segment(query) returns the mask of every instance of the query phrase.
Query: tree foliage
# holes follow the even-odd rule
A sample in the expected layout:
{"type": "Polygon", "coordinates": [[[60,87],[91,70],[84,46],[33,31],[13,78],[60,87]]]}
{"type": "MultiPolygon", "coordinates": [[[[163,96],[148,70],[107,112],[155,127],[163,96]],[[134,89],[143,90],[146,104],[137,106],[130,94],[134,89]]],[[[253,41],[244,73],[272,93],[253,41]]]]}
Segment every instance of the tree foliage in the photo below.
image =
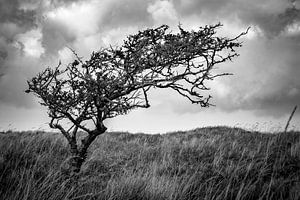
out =
{"type": "Polygon", "coordinates": [[[210,95],[204,97],[201,91],[210,89],[206,86],[207,82],[219,76],[229,75],[228,73],[214,74],[213,69],[216,64],[224,62],[238,56],[235,49],[242,46],[238,40],[246,31],[234,38],[220,37],[216,35],[216,31],[222,24],[201,27],[196,31],[186,31],[180,25],[178,33],[169,32],[167,25],[141,31],[134,35],[130,35],[121,46],[104,48],[92,53],[90,59],[84,61],[73,51],[76,58],[73,62],[63,67],[61,63],[55,68],[48,68],[28,81],[29,89],[25,92],[31,92],[41,99],[41,104],[49,109],[50,128],[59,129],[68,140],[74,159],[76,156],[79,169],[86,157],[87,150],[89,146],[97,136],[105,132],[106,128],[103,123],[106,119],[122,114],[126,114],[131,110],[137,108],[146,108],[150,106],[147,94],[151,88],[170,88],[193,103],[198,104],[202,107],[210,106],[210,95]],[[79,129],[87,132],[87,136],[79,143],[76,135],[79,129]],[[60,121],[68,119],[74,125],[67,130],[60,121]],[[85,125],[87,121],[93,122],[95,128],[91,129],[85,125]]]}

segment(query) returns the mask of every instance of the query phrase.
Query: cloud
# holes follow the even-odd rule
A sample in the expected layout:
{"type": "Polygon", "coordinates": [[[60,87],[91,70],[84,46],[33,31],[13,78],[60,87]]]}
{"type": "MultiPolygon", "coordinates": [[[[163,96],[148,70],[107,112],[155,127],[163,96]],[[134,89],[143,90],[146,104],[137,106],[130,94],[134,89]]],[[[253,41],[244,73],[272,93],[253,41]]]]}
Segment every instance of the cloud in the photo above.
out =
{"type": "Polygon", "coordinates": [[[34,23],[36,14],[37,13],[33,10],[27,10],[23,8],[22,7],[22,1],[18,0],[3,0],[1,1],[0,2],[0,22],[3,23],[14,23],[18,25],[18,26],[27,27],[31,27],[35,25],[34,23]]]}
{"type": "Polygon", "coordinates": [[[235,73],[235,76],[228,78],[223,82],[229,90],[224,98],[218,100],[220,103],[222,108],[230,110],[242,109],[247,110],[254,110],[259,114],[278,116],[281,113],[289,112],[291,107],[299,103],[300,101],[300,92],[299,94],[300,84],[298,78],[300,75],[300,71],[299,67],[300,59],[298,55],[300,55],[299,40],[300,42],[300,34],[296,37],[289,37],[281,36],[271,41],[267,40],[264,38],[259,38],[254,41],[249,42],[241,52],[241,56],[236,63],[231,66],[231,70],[235,73]]]}
{"type": "MultiPolygon", "coordinates": [[[[0,2],[0,44],[1,48],[0,59],[0,74],[4,74],[7,67],[4,62],[7,57],[9,53],[15,53],[14,50],[18,50],[13,48],[14,44],[17,43],[20,45],[23,45],[17,41],[15,37],[19,34],[23,34],[32,28],[36,26],[36,18],[37,12],[33,10],[23,8],[22,5],[22,1],[14,0],[4,0],[0,2]]],[[[23,3],[26,2],[28,1],[23,1],[23,3]]]]}
{"type": "Polygon", "coordinates": [[[170,1],[165,0],[163,1],[157,1],[152,4],[149,5],[147,9],[147,10],[151,15],[154,21],[154,23],[160,25],[162,24],[175,25],[179,23],[177,13],[172,2],[170,1]]]}
{"type": "MultiPolygon", "coordinates": [[[[252,26],[250,34],[242,38],[244,45],[238,52],[242,55],[232,63],[230,62],[219,65],[218,70],[222,72],[233,72],[234,76],[219,78],[207,84],[212,88],[210,93],[214,96],[212,103],[217,105],[216,109],[228,112],[235,112],[239,110],[252,111],[258,115],[280,117],[285,114],[289,113],[292,107],[300,102],[300,85],[298,78],[300,75],[299,60],[300,50],[300,5],[299,1],[285,1],[277,0],[253,1],[233,0],[225,1],[217,0],[209,1],[205,0],[195,1],[187,1],[175,0],[174,5],[184,24],[188,24],[188,27],[197,28],[200,19],[201,25],[220,21],[224,24],[224,28],[218,30],[221,34],[230,37],[244,31],[246,26],[252,26]]],[[[197,113],[205,110],[193,105],[187,104],[180,100],[171,100],[173,111],[177,113],[197,113]]]]}
{"type": "Polygon", "coordinates": [[[246,15],[239,17],[247,23],[248,22],[258,26],[264,32],[267,37],[272,37],[270,38],[277,36],[284,31],[285,31],[288,26],[300,21],[300,10],[295,7],[286,6],[286,8],[280,12],[274,13],[269,13],[265,14],[261,13],[254,13],[251,15],[248,14],[248,19],[246,15]]]}
{"type": "Polygon", "coordinates": [[[0,2],[0,87],[1,91],[0,98],[0,102],[14,106],[23,107],[29,107],[33,106],[32,99],[27,96],[23,92],[26,87],[26,80],[47,66],[54,66],[61,60],[66,63],[71,61],[74,56],[70,55],[70,51],[67,47],[75,49],[80,56],[84,56],[84,59],[88,58],[90,54],[93,50],[98,50],[101,46],[108,45],[104,42],[114,43],[117,41],[122,41],[128,34],[139,30],[138,26],[145,26],[150,22],[151,18],[147,11],[148,3],[137,0],[133,1],[128,1],[106,0],[102,1],[92,0],[85,1],[79,0],[48,0],[39,2],[34,0],[4,0],[0,2]]]}
{"type": "Polygon", "coordinates": [[[18,41],[22,44],[24,45],[23,50],[25,54],[31,56],[39,58],[44,52],[44,48],[42,47],[41,40],[42,35],[40,29],[33,29],[23,34],[19,34],[16,39],[18,41]]]}
{"type": "Polygon", "coordinates": [[[282,31],[284,31],[286,27],[294,22],[300,20],[300,5],[299,1],[269,0],[255,0],[251,1],[245,0],[229,0],[225,1],[221,0],[191,0],[187,1],[181,0],[175,0],[176,8],[183,18],[190,16],[196,15],[202,22],[207,23],[215,23],[219,21],[223,22],[230,21],[234,21],[238,24],[239,23],[256,26],[260,28],[268,37],[272,37],[278,35],[282,31]]]}
{"type": "MultiPolygon", "coordinates": [[[[46,50],[46,54],[53,55],[57,54],[58,51],[67,46],[75,49],[80,54],[85,56],[93,50],[99,49],[101,45],[106,45],[102,42],[102,38],[108,38],[113,36],[110,33],[114,34],[114,30],[133,30],[131,29],[137,30],[150,24],[150,18],[147,12],[147,2],[136,0],[123,0],[125,1],[109,0],[100,1],[94,0],[89,1],[82,1],[75,3],[65,5],[55,9],[51,10],[45,14],[45,19],[42,24],[43,37],[42,42],[46,50]]],[[[118,38],[118,40],[126,38],[120,31],[120,36],[124,36],[122,38],[118,38]]]]}
{"type": "Polygon", "coordinates": [[[106,13],[103,17],[103,24],[101,24],[101,27],[104,28],[113,29],[123,27],[136,25],[135,26],[143,27],[148,26],[146,25],[150,23],[151,18],[147,12],[147,10],[148,4],[152,2],[152,0],[143,0],[145,1],[137,0],[124,0],[120,1],[116,0],[112,0],[108,2],[110,2],[110,6],[105,8],[106,12],[106,13]]]}
{"type": "Polygon", "coordinates": [[[53,60],[46,58],[42,58],[42,56],[45,52],[42,42],[43,32],[42,34],[41,22],[45,13],[52,9],[52,6],[57,5],[65,5],[76,1],[53,1],[52,5],[50,1],[21,0],[2,0],[0,3],[0,92],[0,104],[10,105],[16,107],[24,107],[28,108],[36,105],[36,101],[31,97],[23,93],[26,88],[26,80],[30,78],[46,65],[53,60]]]}
{"type": "MultiPolygon", "coordinates": [[[[239,110],[252,111],[257,115],[270,116],[277,118],[289,113],[293,106],[298,105],[300,101],[300,84],[299,80],[300,74],[300,70],[299,66],[300,60],[300,32],[298,35],[288,36],[284,34],[270,40],[263,36],[256,36],[253,38],[244,40],[244,46],[239,50],[240,56],[232,62],[228,62],[220,65],[216,71],[230,72],[235,75],[219,78],[214,80],[208,84],[211,88],[210,92],[213,96],[212,103],[216,105],[216,109],[228,112],[235,112],[239,110]]],[[[173,105],[174,111],[182,113],[191,113],[200,112],[204,110],[192,105],[184,104],[179,101],[173,105]]]]}
{"type": "Polygon", "coordinates": [[[69,30],[69,28],[57,21],[51,19],[47,19],[42,27],[42,46],[45,48],[45,52],[46,56],[56,56],[58,51],[66,46],[69,46],[76,38],[75,33],[69,30]]]}
{"type": "Polygon", "coordinates": [[[62,49],[67,46],[73,48],[73,44],[76,40],[80,40],[91,35],[95,34],[100,30],[98,25],[102,15],[105,14],[105,10],[101,6],[106,3],[100,3],[96,1],[82,1],[84,2],[79,2],[65,5],[49,11],[44,14],[45,18],[42,22],[42,44],[46,51],[46,56],[57,56],[58,51],[62,49]]]}
{"type": "Polygon", "coordinates": [[[5,60],[1,61],[1,65],[5,66],[5,70],[2,74],[0,81],[0,104],[12,105],[15,107],[31,107],[37,104],[36,103],[31,96],[25,94],[24,92],[26,88],[26,80],[28,79],[36,73],[36,66],[40,66],[43,64],[34,57],[30,55],[25,55],[22,50],[18,49],[23,47],[17,46],[12,46],[8,47],[8,54],[5,60]]]}

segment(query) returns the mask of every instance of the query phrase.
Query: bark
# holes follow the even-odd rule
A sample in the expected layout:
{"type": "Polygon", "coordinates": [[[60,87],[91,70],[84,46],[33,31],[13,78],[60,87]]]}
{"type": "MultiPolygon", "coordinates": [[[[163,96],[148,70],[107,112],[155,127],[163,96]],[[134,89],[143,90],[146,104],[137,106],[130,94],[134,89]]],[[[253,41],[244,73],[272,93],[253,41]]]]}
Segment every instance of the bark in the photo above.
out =
{"type": "Polygon", "coordinates": [[[68,164],[66,174],[72,176],[79,173],[81,169],[82,165],[83,164],[85,160],[78,155],[72,155],[71,157],[67,159],[68,164]]]}
{"type": "Polygon", "coordinates": [[[78,146],[75,139],[70,142],[69,143],[70,147],[71,155],[64,163],[61,169],[61,171],[65,174],[69,176],[72,176],[78,174],[81,170],[81,168],[87,157],[88,148],[97,137],[105,132],[107,128],[103,126],[101,127],[103,128],[92,131],[83,139],[82,138],[81,144],[78,148],[78,146]]]}

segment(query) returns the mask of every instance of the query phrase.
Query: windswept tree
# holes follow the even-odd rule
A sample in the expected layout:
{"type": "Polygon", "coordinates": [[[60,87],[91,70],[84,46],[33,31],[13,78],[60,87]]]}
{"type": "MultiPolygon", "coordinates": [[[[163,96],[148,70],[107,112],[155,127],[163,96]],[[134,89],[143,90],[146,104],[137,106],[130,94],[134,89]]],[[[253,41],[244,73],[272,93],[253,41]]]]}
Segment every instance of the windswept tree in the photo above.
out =
{"type": "Polygon", "coordinates": [[[105,120],[127,113],[136,108],[146,108],[150,107],[148,96],[149,90],[157,88],[167,88],[176,91],[179,95],[193,103],[203,107],[209,107],[211,96],[204,96],[202,90],[210,90],[206,85],[208,81],[220,76],[228,75],[228,73],[214,74],[213,70],[215,65],[232,59],[237,56],[236,49],[242,45],[238,40],[246,31],[233,38],[222,37],[216,36],[216,31],[222,24],[208,26],[201,27],[196,31],[186,31],[180,25],[178,33],[171,33],[166,25],[151,29],[146,29],[126,38],[122,46],[105,48],[92,53],[89,60],[84,61],[74,52],[76,59],[71,63],[65,66],[59,65],[55,68],[48,68],[28,81],[28,93],[32,92],[41,100],[40,104],[47,107],[50,120],[49,126],[60,131],[67,140],[70,147],[71,156],[70,172],[78,173],[87,157],[88,148],[96,138],[107,130],[104,124],[105,120]],[[85,137],[80,139],[77,134],[79,130],[86,133],[85,137]],[[69,121],[70,126],[66,126],[65,120],[69,121]]]}

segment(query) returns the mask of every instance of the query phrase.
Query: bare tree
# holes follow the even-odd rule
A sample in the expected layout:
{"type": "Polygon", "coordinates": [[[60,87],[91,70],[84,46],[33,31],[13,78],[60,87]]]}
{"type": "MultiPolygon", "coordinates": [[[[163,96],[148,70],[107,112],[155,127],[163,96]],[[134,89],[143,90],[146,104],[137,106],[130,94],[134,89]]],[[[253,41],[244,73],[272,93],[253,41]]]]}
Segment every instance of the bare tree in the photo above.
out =
{"type": "Polygon", "coordinates": [[[239,55],[234,50],[242,44],[237,40],[248,32],[244,32],[233,38],[220,37],[216,36],[216,29],[222,25],[220,24],[200,27],[198,31],[188,31],[179,26],[179,32],[174,34],[168,31],[168,25],[163,25],[157,28],[144,30],[128,37],[120,47],[104,48],[91,54],[91,58],[85,62],[74,52],[76,60],[66,66],[59,65],[54,69],[48,68],[31,79],[28,83],[29,88],[26,92],[33,92],[41,101],[41,105],[46,106],[51,120],[49,124],[51,128],[59,130],[65,137],[69,143],[72,156],[70,169],[72,173],[78,173],[87,156],[87,151],[92,142],[107,129],[103,123],[107,119],[123,114],[127,114],[130,110],[137,108],[146,108],[150,106],[147,95],[150,89],[159,88],[170,88],[193,103],[198,104],[202,107],[208,107],[211,96],[202,96],[201,91],[210,89],[206,86],[206,82],[220,76],[228,75],[228,73],[212,74],[213,68],[216,64],[225,62],[239,55]],[[80,142],[77,135],[79,130],[86,132],[86,135],[80,142]],[[71,122],[72,126],[66,128],[64,120],[71,122]],[[95,128],[86,125],[89,120],[95,128]]]}

